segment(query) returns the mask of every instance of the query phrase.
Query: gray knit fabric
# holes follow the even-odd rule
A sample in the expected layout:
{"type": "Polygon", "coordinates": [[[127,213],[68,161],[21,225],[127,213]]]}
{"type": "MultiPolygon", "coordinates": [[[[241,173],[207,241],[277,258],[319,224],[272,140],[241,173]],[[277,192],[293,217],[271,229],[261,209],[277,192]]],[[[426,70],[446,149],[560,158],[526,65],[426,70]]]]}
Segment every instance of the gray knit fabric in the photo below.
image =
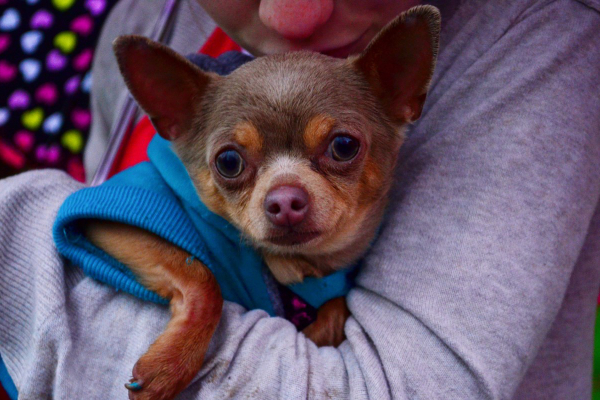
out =
{"type": "MultiPolygon", "coordinates": [[[[347,297],[352,316],[346,324],[347,340],[337,349],[316,347],[286,321],[227,302],[205,364],[195,382],[180,397],[184,399],[511,399],[590,399],[595,301],[600,284],[600,35],[600,3],[592,1],[462,1],[445,19],[439,63],[422,118],[415,124],[401,153],[396,185],[383,231],[358,276],[358,286],[347,297]]],[[[32,172],[0,182],[0,351],[23,399],[126,399],[124,384],[134,363],[163,329],[170,316],[167,308],[143,302],[83,277],[76,267],[63,265],[52,244],[49,230],[62,199],[80,186],[59,171],[32,172]]]]}

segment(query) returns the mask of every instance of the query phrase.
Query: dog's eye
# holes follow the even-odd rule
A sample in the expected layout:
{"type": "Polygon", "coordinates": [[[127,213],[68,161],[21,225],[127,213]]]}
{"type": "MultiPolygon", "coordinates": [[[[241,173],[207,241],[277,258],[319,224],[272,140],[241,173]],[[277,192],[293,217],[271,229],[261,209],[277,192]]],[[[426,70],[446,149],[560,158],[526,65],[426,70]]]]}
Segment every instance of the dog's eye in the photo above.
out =
{"type": "Polygon", "coordinates": [[[216,159],[216,163],[217,169],[221,175],[227,178],[234,178],[240,175],[244,168],[244,162],[240,154],[234,150],[230,149],[222,152],[218,155],[216,159]]]}
{"type": "Polygon", "coordinates": [[[337,161],[348,161],[355,157],[358,152],[360,146],[360,142],[356,139],[350,136],[345,135],[341,135],[334,138],[330,146],[332,158],[337,161]]]}

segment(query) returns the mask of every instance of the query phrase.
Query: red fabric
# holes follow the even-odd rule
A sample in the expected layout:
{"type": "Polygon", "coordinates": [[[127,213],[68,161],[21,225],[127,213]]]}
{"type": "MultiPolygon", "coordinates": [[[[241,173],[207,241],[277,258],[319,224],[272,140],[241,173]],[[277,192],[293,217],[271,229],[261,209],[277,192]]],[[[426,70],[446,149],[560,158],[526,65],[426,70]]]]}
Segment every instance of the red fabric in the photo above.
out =
{"type": "Polygon", "coordinates": [[[7,394],[4,390],[2,386],[0,384],[0,400],[10,400],[7,394]]]}
{"type": "Polygon", "coordinates": [[[224,53],[228,51],[241,51],[241,47],[230,38],[222,29],[217,27],[198,52],[212,57],[217,57],[224,53]]]}
{"type": "Polygon", "coordinates": [[[148,117],[144,116],[134,128],[132,133],[122,145],[116,157],[112,168],[109,177],[139,163],[148,160],[146,152],[147,147],[154,135],[155,131],[148,117]]]}
{"type": "MultiPolygon", "coordinates": [[[[126,142],[122,144],[119,152],[116,158],[109,176],[113,175],[141,162],[148,160],[147,153],[147,148],[155,132],[154,128],[146,115],[133,129],[131,134],[126,142]]],[[[217,57],[225,52],[234,50],[241,51],[241,47],[237,44],[224,32],[220,28],[216,28],[198,52],[213,57],[217,57]]]]}

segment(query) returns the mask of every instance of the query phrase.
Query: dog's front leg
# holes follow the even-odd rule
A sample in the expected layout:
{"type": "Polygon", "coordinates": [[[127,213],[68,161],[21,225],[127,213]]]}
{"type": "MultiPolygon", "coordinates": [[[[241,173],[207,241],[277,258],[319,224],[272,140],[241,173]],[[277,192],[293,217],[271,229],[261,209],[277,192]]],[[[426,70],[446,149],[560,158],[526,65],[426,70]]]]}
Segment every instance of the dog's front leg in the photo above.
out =
{"type": "Polygon", "coordinates": [[[136,400],[157,399],[172,399],[188,385],[201,368],[209,343],[221,317],[223,301],[218,284],[210,270],[183,250],[144,230],[122,224],[92,220],[85,225],[86,235],[91,242],[130,268],[143,284],[163,297],[169,299],[172,316],[165,330],[149,348],[133,368],[133,377],[126,386],[130,391],[130,398],[136,400]]]}
{"type": "Polygon", "coordinates": [[[345,297],[339,297],[330,300],[322,305],[318,310],[316,320],[302,331],[307,337],[320,347],[325,346],[331,346],[338,347],[345,339],[344,327],[347,318],[351,315],[346,303],[345,297]]]}
{"type": "MultiPolygon", "coordinates": [[[[339,297],[330,300],[323,304],[318,310],[316,320],[302,331],[311,340],[320,347],[325,346],[333,346],[337,347],[345,338],[344,329],[345,323],[350,314],[344,297],[339,297]]],[[[323,268],[316,268],[312,263],[301,257],[293,257],[264,253],[263,256],[265,261],[276,280],[285,285],[300,282],[307,276],[320,277],[325,276],[328,271],[323,268]]]]}

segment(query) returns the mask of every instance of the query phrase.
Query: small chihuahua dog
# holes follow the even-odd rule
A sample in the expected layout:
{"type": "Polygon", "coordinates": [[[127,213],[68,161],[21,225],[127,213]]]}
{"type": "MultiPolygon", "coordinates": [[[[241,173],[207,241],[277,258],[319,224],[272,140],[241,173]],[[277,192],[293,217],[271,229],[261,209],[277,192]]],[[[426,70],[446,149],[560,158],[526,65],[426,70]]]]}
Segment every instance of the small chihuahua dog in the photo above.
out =
{"type": "MultiPolygon", "coordinates": [[[[122,36],[115,41],[114,50],[127,86],[160,135],[169,140],[186,167],[203,203],[212,211],[234,224],[262,255],[273,276],[284,285],[301,281],[308,276],[321,277],[351,264],[364,254],[375,234],[384,212],[399,148],[403,142],[403,127],[420,116],[437,57],[440,13],[432,6],[419,6],[406,11],[385,27],[360,55],[343,60],[305,51],[257,58],[224,77],[204,72],[165,46],[137,36],[122,36]]],[[[88,223],[85,234],[96,245],[129,267],[146,287],[169,299],[172,317],[165,330],[136,364],[129,384],[131,399],[171,399],[184,389],[200,370],[210,341],[220,319],[223,302],[217,282],[209,269],[196,260],[194,268],[185,265],[189,254],[158,237],[135,227],[93,220],[88,223]]],[[[343,298],[331,300],[319,309],[316,321],[303,331],[318,345],[338,345],[344,338],[343,327],[349,312],[343,298]]]]}

